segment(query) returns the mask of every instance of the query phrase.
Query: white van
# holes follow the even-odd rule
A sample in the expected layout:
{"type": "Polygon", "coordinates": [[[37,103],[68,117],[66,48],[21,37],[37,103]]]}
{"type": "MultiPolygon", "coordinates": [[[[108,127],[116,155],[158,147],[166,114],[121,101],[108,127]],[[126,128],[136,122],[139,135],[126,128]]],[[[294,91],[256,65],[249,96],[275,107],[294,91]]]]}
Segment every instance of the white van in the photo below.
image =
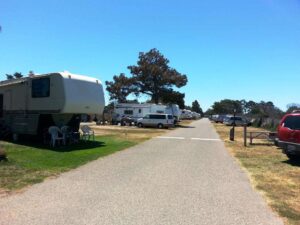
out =
{"type": "Polygon", "coordinates": [[[174,118],[172,115],[166,114],[148,114],[142,118],[137,120],[137,126],[140,127],[156,127],[161,129],[162,128],[166,128],[173,127],[174,125],[174,118]]]}

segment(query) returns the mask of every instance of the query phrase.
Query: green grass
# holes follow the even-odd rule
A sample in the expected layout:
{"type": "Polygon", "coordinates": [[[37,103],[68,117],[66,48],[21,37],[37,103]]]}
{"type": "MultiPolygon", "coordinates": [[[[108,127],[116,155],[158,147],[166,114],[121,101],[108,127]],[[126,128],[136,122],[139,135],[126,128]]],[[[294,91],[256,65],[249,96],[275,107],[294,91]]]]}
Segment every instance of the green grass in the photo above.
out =
{"type": "Polygon", "coordinates": [[[0,189],[7,191],[11,191],[19,189],[35,183],[42,182],[47,177],[55,176],[61,173],[82,165],[88,162],[124,149],[132,146],[138,143],[138,141],[130,140],[114,136],[102,136],[96,138],[95,142],[91,141],[87,142],[81,142],[72,146],[60,147],[53,149],[43,145],[33,145],[32,143],[14,144],[6,142],[1,143],[7,154],[8,160],[7,162],[0,162],[0,189]]]}

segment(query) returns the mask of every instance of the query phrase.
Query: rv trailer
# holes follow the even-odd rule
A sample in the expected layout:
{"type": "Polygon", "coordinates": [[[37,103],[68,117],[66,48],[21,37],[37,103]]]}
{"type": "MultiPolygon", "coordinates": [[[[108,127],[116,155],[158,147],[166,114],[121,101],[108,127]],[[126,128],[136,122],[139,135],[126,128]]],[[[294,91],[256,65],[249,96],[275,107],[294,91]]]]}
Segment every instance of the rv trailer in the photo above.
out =
{"type": "Polygon", "coordinates": [[[165,105],[156,104],[152,104],[144,103],[146,104],[130,103],[120,103],[115,105],[113,116],[112,115],[113,124],[117,124],[121,122],[122,118],[126,117],[130,117],[135,122],[139,119],[150,113],[165,113],[166,109],[165,105]]]}
{"type": "Polygon", "coordinates": [[[192,111],[191,110],[183,109],[181,112],[180,120],[181,119],[192,119],[193,117],[192,111]]]}
{"type": "Polygon", "coordinates": [[[172,115],[174,118],[175,123],[180,120],[179,119],[181,114],[181,110],[180,110],[178,105],[174,104],[165,105],[159,104],[143,103],[145,104],[131,103],[119,103],[121,104],[116,104],[115,107],[113,115],[113,123],[116,124],[121,122],[122,118],[126,117],[130,117],[135,122],[139,119],[150,113],[154,113],[167,114],[172,115]]]}
{"type": "Polygon", "coordinates": [[[200,119],[201,118],[201,114],[197,113],[192,111],[192,115],[193,119],[200,119]]]}
{"type": "Polygon", "coordinates": [[[0,125],[6,128],[15,136],[20,134],[39,135],[43,135],[51,125],[60,126],[66,125],[70,126],[73,131],[78,131],[80,123],[80,116],[83,114],[98,115],[102,114],[105,105],[103,88],[100,80],[85,76],[72,74],[68,72],[57,72],[10,80],[0,82],[0,125]]]}
{"type": "Polygon", "coordinates": [[[170,104],[166,106],[166,109],[165,113],[171,115],[173,115],[174,119],[174,123],[176,124],[180,119],[181,113],[181,111],[178,105],[176,104],[170,104]]]}

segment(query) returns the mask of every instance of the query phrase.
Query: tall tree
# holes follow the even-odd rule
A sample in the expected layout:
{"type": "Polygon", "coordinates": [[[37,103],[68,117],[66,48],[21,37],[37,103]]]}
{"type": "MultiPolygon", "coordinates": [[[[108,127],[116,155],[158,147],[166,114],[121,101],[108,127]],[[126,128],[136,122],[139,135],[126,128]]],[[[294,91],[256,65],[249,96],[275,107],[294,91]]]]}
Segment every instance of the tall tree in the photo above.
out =
{"type": "Polygon", "coordinates": [[[225,99],[219,102],[215,102],[212,107],[213,112],[217,114],[233,114],[234,112],[234,111],[239,114],[242,113],[242,108],[241,103],[239,100],[235,100],[225,99]]]}
{"type": "Polygon", "coordinates": [[[197,113],[203,114],[203,112],[198,101],[196,99],[193,103],[192,101],[192,111],[196,112],[197,113]]]}
{"type": "Polygon", "coordinates": [[[167,93],[172,91],[174,86],[178,88],[186,85],[187,81],[187,76],[178,72],[176,69],[169,67],[169,60],[162,55],[157,49],[151,49],[150,51],[145,53],[143,52],[140,53],[137,65],[127,66],[133,77],[135,93],[138,94],[144,94],[150,96],[155,104],[159,103],[160,97],[163,93],[167,93]]]}
{"type": "Polygon", "coordinates": [[[135,91],[133,84],[134,82],[132,78],[130,78],[126,77],[124,73],[119,74],[121,75],[116,75],[113,77],[113,81],[106,81],[105,83],[107,87],[106,86],[106,90],[109,92],[110,98],[110,100],[116,100],[119,102],[126,102],[126,97],[135,91]]]}

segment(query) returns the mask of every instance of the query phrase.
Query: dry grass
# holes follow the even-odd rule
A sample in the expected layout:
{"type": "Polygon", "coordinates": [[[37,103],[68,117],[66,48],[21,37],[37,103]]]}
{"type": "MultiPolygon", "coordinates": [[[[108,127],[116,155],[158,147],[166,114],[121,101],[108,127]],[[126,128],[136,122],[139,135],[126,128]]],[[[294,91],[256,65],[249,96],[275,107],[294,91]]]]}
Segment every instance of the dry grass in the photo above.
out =
{"type": "Polygon", "coordinates": [[[125,138],[130,141],[134,141],[141,142],[152,138],[163,134],[168,130],[166,129],[145,128],[139,128],[132,126],[111,126],[113,125],[98,126],[94,125],[96,126],[92,126],[92,128],[97,136],[104,136],[111,135],[116,136],[121,138],[125,138]]]}
{"type": "MultiPolygon", "coordinates": [[[[291,162],[278,148],[268,141],[262,140],[255,140],[253,145],[245,147],[243,145],[243,128],[239,127],[236,128],[236,137],[234,142],[229,141],[229,131],[231,127],[228,127],[222,124],[214,124],[215,127],[220,136],[224,141],[226,146],[230,153],[238,159],[241,164],[248,172],[252,183],[254,187],[261,191],[269,204],[284,220],[286,224],[296,225],[300,225],[300,162],[291,162]]],[[[252,128],[247,128],[249,130],[255,131],[263,129],[252,128]]]]}
{"type": "MultiPolygon", "coordinates": [[[[127,126],[105,125],[92,125],[91,127],[95,132],[96,135],[99,136],[115,135],[124,138],[124,137],[132,141],[144,141],[163,134],[171,130],[177,129],[175,128],[164,129],[150,128],[139,128],[135,126],[127,126]]],[[[182,120],[178,125],[177,127],[185,127],[190,125],[194,120],[182,120]]]]}

